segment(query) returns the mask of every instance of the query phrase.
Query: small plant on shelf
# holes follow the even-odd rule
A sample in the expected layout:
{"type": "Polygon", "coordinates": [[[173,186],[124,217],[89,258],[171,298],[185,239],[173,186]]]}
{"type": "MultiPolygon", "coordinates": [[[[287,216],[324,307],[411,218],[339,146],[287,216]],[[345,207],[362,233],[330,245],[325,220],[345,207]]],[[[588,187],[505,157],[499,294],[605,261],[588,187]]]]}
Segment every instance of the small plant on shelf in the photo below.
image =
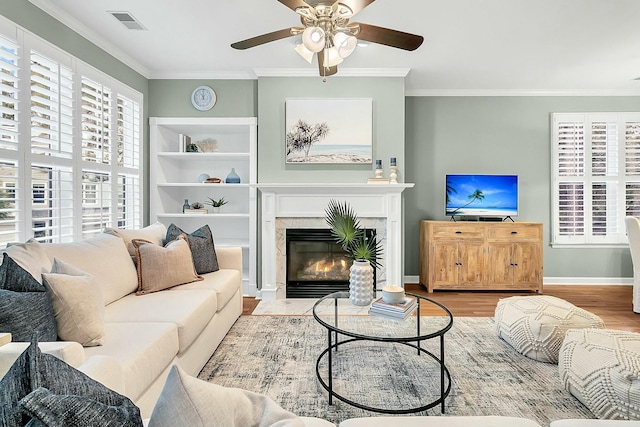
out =
{"type": "Polygon", "coordinates": [[[195,202],[190,205],[190,208],[194,210],[197,209],[203,209],[204,207],[205,206],[201,203],[199,202],[195,202]]]}
{"type": "Polygon", "coordinates": [[[215,208],[218,208],[228,203],[223,197],[217,200],[210,197],[209,196],[209,201],[205,202],[207,204],[215,208]]]}

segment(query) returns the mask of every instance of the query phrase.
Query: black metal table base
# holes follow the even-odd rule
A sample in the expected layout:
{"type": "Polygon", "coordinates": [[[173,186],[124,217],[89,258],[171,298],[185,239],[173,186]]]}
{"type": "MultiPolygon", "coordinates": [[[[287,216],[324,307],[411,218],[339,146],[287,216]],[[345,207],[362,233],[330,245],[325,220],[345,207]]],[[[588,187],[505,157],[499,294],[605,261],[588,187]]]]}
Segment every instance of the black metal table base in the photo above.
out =
{"type": "Polygon", "coordinates": [[[357,408],[374,412],[388,414],[408,414],[423,411],[441,404],[441,412],[445,414],[445,400],[451,390],[451,379],[450,374],[443,360],[444,347],[443,336],[441,336],[441,359],[429,351],[421,347],[419,343],[391,341],[379,341],[360,338],[353,338],[338,342],[336,333],[335,342],[332,342],[331,332],[329,329],[328,346],[318,357],[316,365],[316,374],[320,383],[329,394],[329,405],[333,403],[333,397],[357,408]],[[338,347],[356,341],[386,342],[393,344],[401,344],[416,349],[419,354],[424,354],[435,360],[440,367],[440,397],[437,399],[422,406],[406,409],[391,409],[371,407],[351,400],[333,390],[333,377],[332,366],[333,350],[336,351],[338,347]],[[324,380],[320,370],[320,362],[327,356],[327,366],[328,374],[327,381],[324,380]]]}

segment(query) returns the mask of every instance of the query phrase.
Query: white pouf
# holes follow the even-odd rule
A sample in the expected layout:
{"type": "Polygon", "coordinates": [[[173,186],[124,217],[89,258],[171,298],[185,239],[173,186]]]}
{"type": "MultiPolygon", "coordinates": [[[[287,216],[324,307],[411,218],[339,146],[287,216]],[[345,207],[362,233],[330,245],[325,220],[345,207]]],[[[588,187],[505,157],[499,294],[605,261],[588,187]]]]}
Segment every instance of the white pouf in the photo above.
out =
{"type": "Polygon", "coordinates": [[[520,353],[532,359],[544,362],[557,363],[559,350],[567,330],[571,329],[592,328],[604,328],[604,323],[598,316],[557,297],[542,295],[540,296],[515,296],[499,300],[495,312],[495,325],[498,336],[504,340],[520,353]]]}
{"type": "Polygon", "coordinates": [[[626,331],[595,329],[569,330],[559,352],[558,370],[565,388],[583,403],[596,417],[606,419],[640,420],[640,334],[626,331]]]}

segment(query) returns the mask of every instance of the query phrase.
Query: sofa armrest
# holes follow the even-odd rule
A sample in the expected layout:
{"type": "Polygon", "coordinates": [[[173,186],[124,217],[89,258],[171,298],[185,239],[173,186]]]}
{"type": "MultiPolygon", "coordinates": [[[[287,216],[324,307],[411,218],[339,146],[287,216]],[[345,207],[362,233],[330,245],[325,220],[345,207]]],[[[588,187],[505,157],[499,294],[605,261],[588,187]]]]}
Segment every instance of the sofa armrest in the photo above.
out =
{"type": "Polygon", "coordinates": [[[219,267],[222,269],[232,269],[240,271],[242,273],[242,247],[216,247],[215,250],[218,262],[219,267]]]}
{"type": "MultiPolygon", "coordinates": [[[[79,367],[85,360],[84,348],[78,342],[56,341],[54,342],[39,342],[39,349],[44,353],[50,354],[64,361],[75,368],[79,367]]],[[[27,349],[30,344],[29,342],[12,342],[0,347],[0,378],[2,378],[10,368],[18,357],[27,349]]]]}
{"type": "Polygon", "coordinates": [[[124,374],[122,366],[115,358],[105,355],[97,355],[89,358],[83,364],[78,367],[79,370],[91,378],[99,382],[112,390],[124,395],[125,391],[125,385],[124,374]]]}

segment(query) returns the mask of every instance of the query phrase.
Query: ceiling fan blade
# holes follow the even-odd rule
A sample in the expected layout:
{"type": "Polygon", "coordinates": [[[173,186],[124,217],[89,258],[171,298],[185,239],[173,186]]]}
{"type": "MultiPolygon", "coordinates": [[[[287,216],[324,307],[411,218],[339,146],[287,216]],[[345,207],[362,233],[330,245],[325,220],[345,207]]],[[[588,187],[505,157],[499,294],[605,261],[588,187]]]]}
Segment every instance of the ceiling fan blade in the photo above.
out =
{"type": "Polygon", "coordinates": [[[344,4],[350,8],[353,12],[354,15],[375,1],[376,0],[337,0],[341,3],[344,4]]]}
{"type": "Polygon", "coordinates": [[[337,66],[328,67],[324,67],[323,65],[324,61],[324,50],[322,50],[317,53],[318,66],[319,70],[319,75],[322,77],[330,76],[336,74],[337,72],[337,66]]]}
{"type": "Polygon", "coordinates": [[[295,11],[297,7],[301,7],[310,6],[305,1],[301,0],[278,0],[279,2],[288,7],[292,10],[295,11]]]}
{"type": "Polygon", "coordinates": [[[422,36],[403,32],[387,28],[361,23],[352,23],[360,26],[360,31],[356,36],[358,39],[402,49],[412,51],[418,48],[423,43],[424,39],[422,36]]]}
{"type": "Polygon", "coordinates": [[[288,28],[264,34],[251,38],[237,42],[231,44],[231,47],[237,49],[242,50],[250,48],[270,42],[293,36],[292,35],[291,28],[288,28]]]}

